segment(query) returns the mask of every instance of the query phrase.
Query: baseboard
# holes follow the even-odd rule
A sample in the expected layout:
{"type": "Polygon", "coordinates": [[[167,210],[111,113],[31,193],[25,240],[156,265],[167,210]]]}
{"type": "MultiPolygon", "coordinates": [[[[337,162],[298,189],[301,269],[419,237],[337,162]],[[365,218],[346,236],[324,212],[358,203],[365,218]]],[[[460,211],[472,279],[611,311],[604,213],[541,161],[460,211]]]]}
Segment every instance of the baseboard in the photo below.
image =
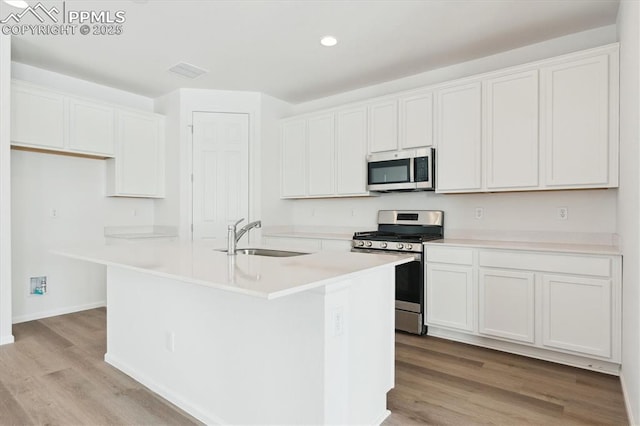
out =
{"type": "Polygon", "coordinates": [[[620,380],[624,399],[626,411],[630,426],[639,424],[634,420],[634,413],[631,407],[630,401],[627,389],[625,377],[623,369],[620,375],[620,380]]]}
{"type": "Polygon", "coordinates": [[[0,336],[0,346],[14,343],[15,341],[14,336],[12,335],[8,335],[6,336],[0,336]]]}
{"type": "Polygon", "coordinates": [[[117,359],[117,358],[107,353],[104,358],[105,362],[126,374],[149,389],[162,397],[197,419],[207,425],[219,425],[230,424],[221,419],[204,412],[204,411],[178,396],[168,388],[158,383],[151,378],[138,372],[133,368],[117,359]]]}
{"type": "Polygon", "coordinates": [[[38,312],[31,314],[12,317],[13,324],[36,320],[50,317],[72,313],[106,306],[106,300],[88,304],[66,307],[48,311],[38,312]]]}

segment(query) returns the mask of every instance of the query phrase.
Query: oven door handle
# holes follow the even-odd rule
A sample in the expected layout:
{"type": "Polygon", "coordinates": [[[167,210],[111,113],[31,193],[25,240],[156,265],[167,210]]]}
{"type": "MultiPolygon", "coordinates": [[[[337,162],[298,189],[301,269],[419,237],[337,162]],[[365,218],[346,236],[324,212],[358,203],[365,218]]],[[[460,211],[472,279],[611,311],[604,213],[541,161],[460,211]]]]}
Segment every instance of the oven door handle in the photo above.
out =
{"type": "Polygon", "coordinates": [[[413,256],[415,261],[422,262],[422,252],[404,252],[384,250],[370,249],[356,248],[352,248],[350,252],[363,253],[367,253],[385,255],[393,255],[397,256],[404,255],[408,255],[413,256]]]}

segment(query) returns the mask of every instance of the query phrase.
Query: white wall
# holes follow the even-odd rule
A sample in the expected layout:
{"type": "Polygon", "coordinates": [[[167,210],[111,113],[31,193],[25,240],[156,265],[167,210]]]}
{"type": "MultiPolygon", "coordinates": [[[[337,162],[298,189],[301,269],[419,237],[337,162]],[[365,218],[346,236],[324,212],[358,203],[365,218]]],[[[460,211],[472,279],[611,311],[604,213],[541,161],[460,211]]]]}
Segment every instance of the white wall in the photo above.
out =
{"type": "Polygon", "coordinates": [[[639,263],[640,257],[640,218],[638,214],[640,210],[640,173],[638,169],[640,164],[640,8],[640,2],[623,0],[620,5],[618,16],[618,29],[620,45],[620,183],[617,209],[618,213],[618,231],[620,235],[624,262],[623,275],[623,345],[621,377],[631,424],[638,424],[640,420],[640,271],[639,263]]]}
{"type": "Polygon", "coordinates": [[[261,181],[262,219],[265,227],[288,225],[292,223],[291,201],[280,199],[280,172],[279,119],[291,114],[292,105],[276,98],[262,94],[262,119],[261,123],[262,139],[262,177],[261,181]]]}
{"type": "MultiPolygon", "coordinates": [[[[153,200],[143,199],[105,197],[105,162],[101,160],[19,151],[11,151],[12,231],[13,322],[19,322],[102,305],[106,301],[104,267],[64,259],[49,253],[54,248],[69,245],[104,242],[103,234],[105,226],[146,226],[154,224],[153,200]],[[29,296],[29,277],[47,275],[49,295],[41,296],[29,296]],[[51,218],[51,209],[56,209],[57,217],[51,218]]],[[[151,112],[152,100],[140,96],[25,65],[13,63],[13,77],[78,95],[151,112]]]]}
{"type": "Polygon", "coordinates": [[[507,67],[544,59],[555,56],[612,43],[617,41],[615,24],[554,39],[485,57],[391,81],[295,105],[293,113],[298,114],[374,97],[381,96],[405,90],[431,85],[507,67]]]}
{"type": "MultiPolygon", "coordinates": [[[[384,194],[376,198],[301,200],[291,201],[293,224],[299,228],[311,226],[338,226],[353,229],[373,229],[376,225],[376,214],[378,209],[440,209],[445,211],[445,234],[450,237],[460,237],[575,242],[608,243],[615,241],[616,223],[616,204],[617,190],[593,190],[589,191],[557,191],[510,193],[442,195],[427,193],[384,194]],[[568,220],[562,221],[557,218],[557,207],[567,207],[569,211],[568,220]],[[475,220],[474,214],[476,206],[484,208],[484,220],[475,220]]],[[[616,38],[616,26],[609,26],[548,41],[406,78],[385,83],[294,106],[294,113],[307,112],[390,93],[476,74],[615,42],[616,38]]]]}
{"type": "Polygon", "coordinates": [[[12,333],[12,323],[11,318],[12,314],[11,297],[12,288],[11,281],[11,191],[10,178],[11,174],[10,153],[10,91],[11,69],[11,36],[0,35],[0,345],[12,343],[14,339],[12,333]]]}
{"type": "MultiPolygon", "coordinates": [[[[260,195],[261,165],[261,95],[256,92],[241,92],[217,90],[187,89],[180,89],[178,94],[175,92],[155,100],[156,112],[166,114],[168,123],[171,123],[171,136],[167,141],[167,149],[174,157],[167,155],[168,167],[172,176],[167,182],[167,196],[164,201],[157,203],[156,214],[159,219],[155,225],[178,227],[180,238],[191,239],[190,229],[192,213],[191,186],[190,176],[192,168],[192,139],[191,128],[193,112],[214,112],[245,113],[249,115],[250,127],[249,131],[250,159],[250,185],[249,220],[260,219],[261,199],[260,195]],[[175,108],[178,101],[180,108],[175,108]]],[[[251,233],[249,238],[260,238],[260,230],[251,233]]]]}

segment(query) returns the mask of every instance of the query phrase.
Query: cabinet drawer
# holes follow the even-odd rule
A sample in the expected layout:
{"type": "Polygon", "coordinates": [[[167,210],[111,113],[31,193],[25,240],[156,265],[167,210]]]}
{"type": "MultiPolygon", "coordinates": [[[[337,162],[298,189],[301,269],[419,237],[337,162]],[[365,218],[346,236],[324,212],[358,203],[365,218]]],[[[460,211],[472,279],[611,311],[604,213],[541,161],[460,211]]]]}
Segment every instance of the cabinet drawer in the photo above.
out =
{"type": "Polygon", "coordinates": [[[427,246],[426,257],[427,262],[446,263],[454,264],[471,265],[473,264],[473,249],[450,247],[433,247],[427,246]]]}
{"type": "Polygon", "coordinates": [[[572,255],[558,253],[546,254],[494,251],[487,251],[481,250],[479,254],[479,266],[484,267],[505,268],[527,270],[583,275],[607,277],[611,276],[611,259],[607,257],[599,257],[572,255]]]}

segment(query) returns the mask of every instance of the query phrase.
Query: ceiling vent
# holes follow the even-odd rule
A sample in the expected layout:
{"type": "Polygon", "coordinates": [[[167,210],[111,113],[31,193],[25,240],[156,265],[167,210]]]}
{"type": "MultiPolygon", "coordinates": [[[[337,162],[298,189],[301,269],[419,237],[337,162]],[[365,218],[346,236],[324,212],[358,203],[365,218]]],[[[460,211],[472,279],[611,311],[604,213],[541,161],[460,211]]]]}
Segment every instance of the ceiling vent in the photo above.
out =
{"type": "Polygon", "coordinates": [[[168,69],[169,71],[190,79],[194,79],[209,72],[206,70],[190,64],[181,62],[168,69]]]}

